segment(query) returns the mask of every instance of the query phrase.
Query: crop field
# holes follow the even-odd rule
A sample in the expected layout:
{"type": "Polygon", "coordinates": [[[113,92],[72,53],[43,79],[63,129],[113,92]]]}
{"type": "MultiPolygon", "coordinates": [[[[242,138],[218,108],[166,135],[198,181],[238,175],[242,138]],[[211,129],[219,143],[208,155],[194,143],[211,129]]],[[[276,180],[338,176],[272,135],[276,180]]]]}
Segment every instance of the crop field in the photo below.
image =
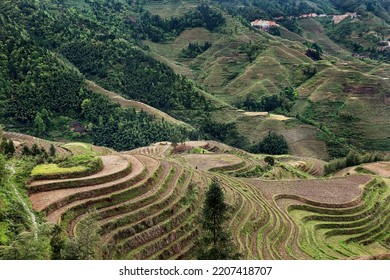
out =
{"type": "Polygon", "coordinates": [[[71,238],[80,234],[79,225],[88,217],[91,210],[95,209],[100,235],[99,257],[105,259],[194,259],[193,250],[200,229],[197,221],[208,185],[214,177],[219,181],[225,193],[227,203],[231,206],[231,217],[228,224],[234,242],[244,259],[329,259],[372,258],[389,254],[389,208],[390,180],[380,176],[388,166],[386,161],[365,167],[377,170],[378,175],[358,174],[342,177],[322,178],[324,162],[312,158],[284,156],[276,157],[276,163],[273,167],[266,164],[262,155],[256,155],[213,141],[192,141],[183,144],[197,151],[207,150],[206,154],[193,154],[191,149],[179,154],[175,153],[170,143],[164,142],[131,151],[100,156],[104,167],[95,173],[85,177],[51,180],[33,180],[28,187],[29,196],[34,209],[45,213],[48,221],[62,225],[71,238]]]}

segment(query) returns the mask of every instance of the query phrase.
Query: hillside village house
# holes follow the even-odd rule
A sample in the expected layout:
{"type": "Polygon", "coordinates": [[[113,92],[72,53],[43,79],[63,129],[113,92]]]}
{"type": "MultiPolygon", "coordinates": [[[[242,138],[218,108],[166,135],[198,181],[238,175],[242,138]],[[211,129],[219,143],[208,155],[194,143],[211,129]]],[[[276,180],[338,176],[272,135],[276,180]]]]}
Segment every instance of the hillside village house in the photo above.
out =
{"type": "Polygon", "coordinates": [[[251,26],[267,31],[269,30],[269,28],[274,26],[276,27],[280,26],[274,21],[271,21],[258,19],[252,22],[251,21],[251,26]]]}
{"type": "Polygon", "coordinates": [[[319,16],[315,13],[311,13],[309,14],[304,14],[298,17],[299,19],[306,18],[312,18],[317,17],[319,16]]]}

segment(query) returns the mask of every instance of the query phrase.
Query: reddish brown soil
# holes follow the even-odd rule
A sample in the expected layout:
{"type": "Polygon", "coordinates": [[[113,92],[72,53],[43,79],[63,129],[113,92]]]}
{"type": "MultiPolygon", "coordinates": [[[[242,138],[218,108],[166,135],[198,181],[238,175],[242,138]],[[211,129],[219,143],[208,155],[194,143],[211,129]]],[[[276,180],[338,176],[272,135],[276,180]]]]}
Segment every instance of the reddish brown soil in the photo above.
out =
{"type": "Polygon", "coordinates": [[[239,164],[243,160],[238,157],[234,155],[224,154],[220,155],[216,154],[191,154],[183,156],[194,169],[197,169],[201,171],[208,170],[212,168],[229,166],[237,164],[239,164]]]}
{"type": "Polygon", "coordinates": [[[377,163],[372,163],[364,164],[363,167],[364,168],[380,176],[385,177],[390,177],[390,162],[375,162],[377,163]]]}
{"type": "MultiPolygon", "coordinates": [[[[34,209],[40,211],[44,209],[49,206],[49,205],[70,195],[86,191],[103,188],[111,186],[115,183],[121,182],[124,180],[128,180],[134,177],[141,172],[143,168],[142,164],[134,158],[130,159],[132,163],[132,172],[128,175],[116,181],[92,186],[88,186],[76,188],[69,188],[61,189],[50,191],[35,193],[30,196],[30,200],[34,209]]],[[[121,159],[121,164],[119,165],[120,169],[123,169],[123,162],[125,167],[127,164],[127,160],[121,159]]],[[[116,161],[115,157],[108,160],[111,161],[116,161]]]]}
{"type": "Polygon", "coordinates": [[[282,194],[295,195],[311,200],[325,203],[340,204],[349,202],[361,195],[362,190],[359,186],[368,182],[371,178],[371,176],[363,175],[355,175],[347,177],[330,179],[297,180],[285,181],[269,181],[254,179],[248,179],[247,182],[253,185],[260,190],[261,193],[270,201],[272,201],[274,195],[282,194]]]}
{"type": "MultiPolygon", "coordinates": [[[[95,189],[96,188],[108,187],[116,184],[130,180],[138,175],[143,171],[144,167],[142,163],[137,159],[133,157],[132,161],[133,167],[132,171],[129,175],[113,182],[96,186],[79,188],[81,189],[73,193],[77,193],[81,191],[87,190],[87,188],[95,189]]],[[[62,213],[71,208],[86,201],[91,200],[91,198],[87,199],[85,199],[76,201],[69,204],[51,213],[47,216],[47,220],[54,223],[58,221],[61,216],[62,213]]],[[[152,171],[152,172],[157,169],[158,163],[156,160],[153,160],[148,168],[148,170],[152,171]]],[[[64,197],[64,195],[55,193],[60,197],[64,197]]],[[[129,156],[130,159],[133,156],[129,156]]],[[[52,197],[51,200],[55,200],[52,197]]],[[[72,189],[70,190],[74,190],[76,189],[72,189]]],[[[110,195],[113,194],[112,192],[110,195]]],[[[66,191],[68,190],[63,190],[66,191]]]]}

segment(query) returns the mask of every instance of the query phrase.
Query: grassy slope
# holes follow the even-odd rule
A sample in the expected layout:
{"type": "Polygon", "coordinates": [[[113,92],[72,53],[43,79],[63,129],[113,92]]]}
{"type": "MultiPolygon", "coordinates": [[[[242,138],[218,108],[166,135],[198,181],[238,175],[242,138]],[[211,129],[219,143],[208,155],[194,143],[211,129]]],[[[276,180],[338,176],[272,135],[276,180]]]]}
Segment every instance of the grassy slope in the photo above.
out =
{"type": "MultiPolygon", "coordinates": [[[[306,110],[306,114],[314,114],[316,119],[328,127],[338,136],[350,139],[351,143],[360,148],[375,150],[390,150],[390,144],[387,137],[390,132],[390,126],[387,120],[390,118],[390,112],[385,98],[388,94],[389,82],[387,77],[390,73],[388,64],[368,60],[351,60],[351,54],[334,43],[323,33],[323,29],[318,22],[312,19],[299,20],[304,30],[303,36],[309,40],[316,41],[323,45],[326,54],[332,63],[321,65],[321,71],[314,77],[303,84],[298,89],[300,95],[309,98],[304,102],[311,108],[306,110]],[[353,116],[352,120],[347,118],[353,116]]],[[[300,106],[296,112],[305,112],[300,106]]]]}
{"type": "MultiPolygon", "coordinates": [[[[226,14],[227,24],[220,32],[213,32],[200,28],[185,31],[173,41],[163,44],[158,44],[146,41],[152,55],[167,63],[177,72],[188,76],[216,97],[232,105],[237,101],[249,94],[257,96],[278,93],[282,88],[303,82],[298,88],[301,98],[293,112],[303,114],[310,117],[329,128],[336,136],[349,139],[350,143],[364,149],[390,150],[388,136],[390,127],[386,120],[390,118],[389,111],[384,101],[389,83],[386,77],[389,73],[389,66],[381,62],[353,60],[351,53],[335,43],[325,35],[321,23],[313,19],[306,19],[298,21],[304,30],[301,37],[282,28],[282,37],[273,37],[266,33],[248,29],[235,19],[226,14]],[[212,47],[194,59],[184,60],[179,58],[179,53],[190,42],[204,42],[211,41],[212,47]],[[307,41],[318,42],[324,49],[324,60],[315,63],[304,54],[306,48],[301,43],[307,41]],[[239,47],[248,42],[265,45],[266,49],[261,54],[251,63],[245,53],[239,51],[239,47]],[[318,74],[307,81],[298,68],[302,65],[314,65],[318,74]],[[351,114],[354,118],[350,129],[344,127],[349,123],[335,112],[341,107],[344,116],[351,114]],[[372,87],[371,91],[365,92],[364,87],[372,87]],[[328,112],[325,117],[317,112],[328,112]]],[[[281,132],[286,130],[300,128],[299,122],[279,122],[266,119],[243,117],[241,113],[233,109],[226,108],[211,115],[218,121],[233,121],[237,123],[239,131],[249,138],[250,142],[256,141],[271,128],[281,132]]],[[[168,3],[147,5],[146,9],[165,17],[173,16],[178,11],[192,8],[186,2],[176,6],[168,3]]],[[[325,159],[324,142],[318,141],[313,142],[311,138],[299,145],[298,150],[313,150],[309,147],[315,146],[314,150],[322,150],[316,155],[325,159]]],[[[295,146],[292,139],[288,138],[289,146],[295,146]]],[[[314,156],[313,152],[304,154],[314,156]]],[[[331,155],[335,154],[331,147],[331,155]]],[[[290,133],[284,133],[289,137],[290,133]]]]}

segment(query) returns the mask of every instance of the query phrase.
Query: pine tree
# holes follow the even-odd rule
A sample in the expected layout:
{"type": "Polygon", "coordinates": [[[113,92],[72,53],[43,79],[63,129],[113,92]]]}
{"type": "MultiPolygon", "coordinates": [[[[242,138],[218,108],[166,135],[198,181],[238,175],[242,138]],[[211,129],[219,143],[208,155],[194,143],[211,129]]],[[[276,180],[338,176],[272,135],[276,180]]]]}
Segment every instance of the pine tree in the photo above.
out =
{"type": "Polygon", "coordinates": [[[197,256],[198,259],[239,259],[240,255],[237,251],[231,239],[226,223],[229,218],[228,211],[229,207],[224,200],[224,194],[219,183],[215,178],[213,180],[206,195],[206,199],[204,205],[201,220],[201,224],[202,228],[200,237],[196,244],[198,249],[197,256]]]}
{"type": "Polygon", "coordinates": [[[14,144],[12,140],[9,140],[7,144],[6,153],[7,156],[12,157],[14,154],[16,150],[14,144]]]}
{"type": "Polygon", "coordinates": [[[4,138],[2,138],[2,140],[0,144],[0,153],[4,154],[4,155],[6,154],[6,150],[8,145],[7,140],[4,138]]]}
{"type": "Polygon", "coordinates": [[[61,258],[61,252],[64,248],[66,239],[63,231],[60,225],[55,225],[51,233],[52,237],[50,241],[52,256],[51,258],[54,260],[60,260],[61,258]]]}
{"type": "Polygon", "coordinates": [[[38,134],[43,134],[46,130],[46,125],[40,113],[37,113],[35,118],[34,121],[34,125],[36,130],[38,134]]]}
{"type": "Polygon", "coordinates": [[[35,142],[32,146],[31,151],[32,155],[35,156],[39,155],[40,154],[40,150],[37,144],[35,142]]]}
{"type": "Polygon", "coordinates": [[[287,154],[288,152],[288,145],[283,135],[278,135],[274,132],[269,132],[267,136],[265,138],[252,148],[252,152],[257,153],[262,153],[276,155],[283,154],[287,154]]]}
{"type": "Polygon", "coordinates": [[[32,151],[31,150],[27,145],[23,145],[22,150],[22,155],[28,156],[32,155],[32,151]]]}
{"type": "Polygon", "coordinates": [[[50,145],[49,153],[50,157],[55,157],[56,153],[56,150],[53,144],[50,145]]]}

